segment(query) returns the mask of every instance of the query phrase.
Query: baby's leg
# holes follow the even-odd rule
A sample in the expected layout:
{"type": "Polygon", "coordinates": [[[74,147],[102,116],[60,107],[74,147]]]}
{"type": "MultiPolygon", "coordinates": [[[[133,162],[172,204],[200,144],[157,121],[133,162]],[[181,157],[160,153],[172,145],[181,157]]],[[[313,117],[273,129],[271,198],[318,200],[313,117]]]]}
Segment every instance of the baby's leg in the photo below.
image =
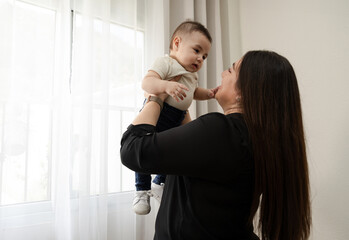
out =
{"type": "Polygon", "coordinates": [[[155,198],[159,203],[161,203],[162,193],[163,195],[164,186],[166,178],[166,175],[162,175],[158,174],[154,179],[151,185],[151,196],[155,198]]]}

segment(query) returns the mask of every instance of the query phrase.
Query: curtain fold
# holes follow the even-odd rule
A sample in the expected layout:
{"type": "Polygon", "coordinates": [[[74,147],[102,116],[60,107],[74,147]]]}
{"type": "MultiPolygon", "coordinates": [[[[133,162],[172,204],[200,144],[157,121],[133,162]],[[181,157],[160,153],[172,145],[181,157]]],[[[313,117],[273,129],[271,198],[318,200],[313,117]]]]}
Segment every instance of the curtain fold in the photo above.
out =
{"type": "Polygon", "coordinates": [[[56,29],[55,40],[56,44],[55,57],[53,98],[52,115],[53,122],[52,137],[52,170],[52,208],[53,216],[52,218],[53,224],[51,233],[53,238],[59,240],[67,239],[68,240],[72,239],[71,232],[71,223],[70,174],[70,166],[71,155],[70,151],[71,141],[70,135],[71,127],[71,116],[72,112],[71,107],[70,84],[71,76],[71,30],[71,8],[69,1],[57,1],[56,29]]]}

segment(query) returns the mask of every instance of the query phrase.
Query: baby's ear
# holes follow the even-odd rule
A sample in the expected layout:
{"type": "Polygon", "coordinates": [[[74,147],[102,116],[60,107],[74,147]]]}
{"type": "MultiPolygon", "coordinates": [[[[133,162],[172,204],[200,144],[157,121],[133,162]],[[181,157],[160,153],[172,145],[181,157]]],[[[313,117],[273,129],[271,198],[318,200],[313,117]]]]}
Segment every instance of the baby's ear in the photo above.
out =
{"type": "Polygon", "coordinates": [[[180,41],[181,43],[181,38],[178,36],[176,36],[173,40],[173,49],[177,50],[179,46],[180,41]]]}

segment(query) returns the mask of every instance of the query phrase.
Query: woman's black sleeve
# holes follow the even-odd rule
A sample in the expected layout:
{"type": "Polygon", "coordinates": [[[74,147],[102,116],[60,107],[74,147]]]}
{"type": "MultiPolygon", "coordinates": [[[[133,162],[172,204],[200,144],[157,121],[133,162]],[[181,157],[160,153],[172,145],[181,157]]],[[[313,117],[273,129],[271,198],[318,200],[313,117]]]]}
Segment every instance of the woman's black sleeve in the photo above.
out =
{"type": "Polygon", "coordinates": [[[124,165],[133,170],[141,173],[181,175],[200,177],[225,174],[234,175],[234,171],[238,171],[239,161],[244,154],[241,148],[241,141],[238,133],[224,115],[218,114],[207,114],[185,125],[158,133],[155,132],[155,127],[150,125],[130,125],[124,134],[121,141],[121,160],[124,165]]]}

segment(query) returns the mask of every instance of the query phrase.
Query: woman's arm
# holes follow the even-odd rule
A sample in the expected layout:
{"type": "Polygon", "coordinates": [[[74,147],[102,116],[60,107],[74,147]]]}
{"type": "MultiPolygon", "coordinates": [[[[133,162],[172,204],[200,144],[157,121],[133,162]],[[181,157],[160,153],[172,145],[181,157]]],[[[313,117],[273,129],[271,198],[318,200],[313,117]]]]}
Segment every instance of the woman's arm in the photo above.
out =
{"type": "Polygon", "coordinates": [[[145,105],[142,110],[137,116],[132,123],[134,125],[143,124],[147,124],[155,126],[158,120],[160,113],[161,109],[159,104],[153,101],[151,101],[146,104],[145,105]]]}
{"type": "MultiPolygon", "coordinates": [[[[143,124],[137,125],[131,125],[124,134],[121,143],[121,159],[123,164],[134,171],[152,174],[153,173],[191,176],[205,178],[233,176],[238,169],[239,158],[242,156],[240,147],[241,143],[238,130],[234,128],[229,127],[230,123],[223,114],[217,113],[205,115],[184,125],[158,133],[155,132],[155,126],[143,124]]],[[[147,104],[145,114],[154,114],[158,115],[159,108],[155,102],[147,104]],[[156,110],[151,113],[151,109],[156,110]]],[[[142,121],[136,121],[133,123],[139,123],[142,121]]]]}

